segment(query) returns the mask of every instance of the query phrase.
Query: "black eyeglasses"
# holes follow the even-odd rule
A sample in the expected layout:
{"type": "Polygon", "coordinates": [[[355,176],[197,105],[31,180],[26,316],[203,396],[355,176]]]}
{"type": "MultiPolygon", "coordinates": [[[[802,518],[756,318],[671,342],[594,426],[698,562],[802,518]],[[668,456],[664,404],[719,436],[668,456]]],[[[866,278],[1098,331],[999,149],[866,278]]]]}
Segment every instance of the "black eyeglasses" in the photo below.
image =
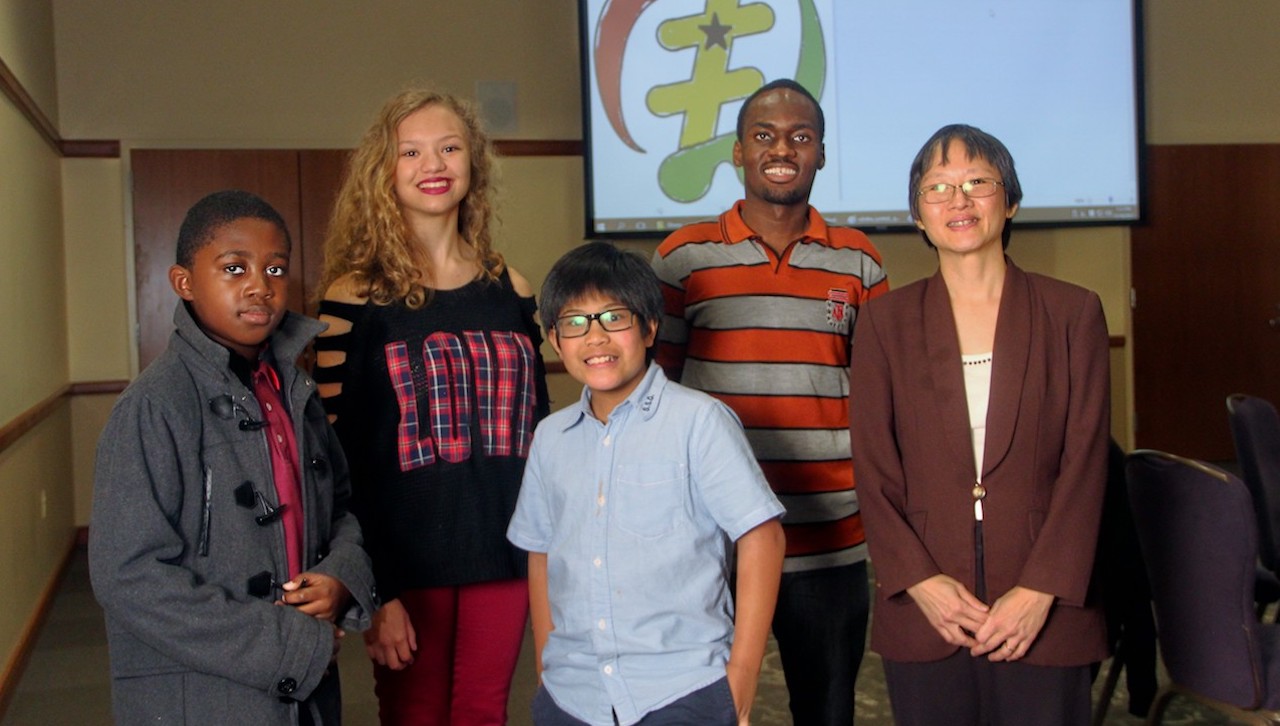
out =
{"type": "Polygon", "coordinates": [[[953,198],[957,188],[969,198],[983,198],[995,195],[1003,185],[1002,181],[986,178],[976,178],[957,185],[946,183],[939,183],[927,186],[919,190],[916,194],[926,203],[935,204],[948,202],[953,198]]]}
{"type": "Polygon", "coordinates": [[[555,320],[554,327],[557,336],[562,339],[580,337],[584,336],[588,333],[592,320],[598,321],[603,330],[609,332],[618,332],[628,329],[634,324],[635,314],[627,308],[613,308],[593,314],[579,314],[564,316],[555,320]]]}

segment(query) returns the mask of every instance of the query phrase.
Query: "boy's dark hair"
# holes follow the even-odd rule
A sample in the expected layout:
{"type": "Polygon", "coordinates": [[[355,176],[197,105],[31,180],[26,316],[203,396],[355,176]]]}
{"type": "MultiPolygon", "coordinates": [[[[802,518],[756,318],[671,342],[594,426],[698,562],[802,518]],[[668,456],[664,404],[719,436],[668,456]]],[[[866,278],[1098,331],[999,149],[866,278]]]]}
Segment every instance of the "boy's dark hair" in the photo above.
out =
{"type": "Polygon", "coordinates": [[[663,308],[662,292],[658,279],[648,262],[636,254],[621,250],[609,243],[596,241],[584,244],[563,255],[552,267],[541,288],[540,315],[541,321],[549,336],[556,320],[566,306],[582,296],[594,293],[615,298],[641,318],[640,323],[647,325],[649,321],[660,325],[663,308]]]}
{"type": "Polygon", "coordinates": [[[292,243],[288,228],[278,211],[262,198],[249,192],[238,190],[225,190],[212,193],[199,200],[188,210],[180,228],[176,248],[176,264],[189,269],[193,265],[196,253],[210,241],[222,226],[243,218],[259,219],[273,224],[279,228],[285,239],[287,248],[291,249],[292,243]]]}
{"type": "Polygon", "coordinates": [[[816,130],[818,134],[818,141],[823,142],[825,135],[825,116],[820,104],[811,92],[798,82],[790,79],[782,78],[770,82],[762,86],[750,95],[740,106],[736,125],[737,139],[740,143],[743,138],[745,119],[749,107],[759,96],[777,89],[784,89],[793,91],[807,99],[811,102],[815,110],[816,118],[816,130]]]}

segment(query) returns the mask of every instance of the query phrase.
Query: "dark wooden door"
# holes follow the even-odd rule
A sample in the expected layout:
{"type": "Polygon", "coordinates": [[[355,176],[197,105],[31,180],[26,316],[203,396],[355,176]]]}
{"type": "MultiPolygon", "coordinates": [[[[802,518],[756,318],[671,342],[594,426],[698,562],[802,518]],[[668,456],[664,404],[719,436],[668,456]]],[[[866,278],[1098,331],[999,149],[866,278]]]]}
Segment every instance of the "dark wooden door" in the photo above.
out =
{"type": "Polygon", "coordinates": [[[135,260],[140,368],[145,368],[165,347],[172,328],[172,312],[177,299],[168,282],[179,227],[188,208],[205,194],[222,189],[242,189],[260,195],[280,211],[293,240],[289,293],[291,310],[314,314],[313,291],[319,278],[322,255],[321,247],[329,214],[347,152],[343,150],[189,150],[157,149],[132,151],[135,260]]]}
{"type": "Polygon", "coordinates": [[[1138,447],[1159,449],[1211,461],[1235,459],[1225,407],[1226,396],[1238,392],[1260,396],[1280,405],[1280,332],[1269,324],[1280,312],[1280,156],[1280,145],[1151,146],[1148,156],[1148,223],[1134,228],[1132,236],[1132,276],[1136,299],[1133,318],[1136,436],[1138,447]]]}
{"type": "MultiPolygon", "coordinates": [[[[172,329],[172,313],[177,299],[168,282],[168,270],[175,260],[174,253],[179,228],[187,210],[205,194],[224,189],[242,189],[259,195],[278,209],[295,240],[299,238],[298,164],[296,151],[166,150],[134,150],[131,154],[133,189],[136,288],[139,332],[139,367],[144,368],[164,349],[172,329]]],[[[291,309],[302,310],[302,277],[295,272],[290,281],[291,309]]]]}
{"type": "Polygon", "coordinates": [[[350,150],[306,150],[299,152],[299,191],[302,232],[303,263],[302,267],[304,287],[306,291],[306,313],[315,317],[318,307],[316,294],[323,267],[323,245],[336,195],[344,175],[350,150]]]}

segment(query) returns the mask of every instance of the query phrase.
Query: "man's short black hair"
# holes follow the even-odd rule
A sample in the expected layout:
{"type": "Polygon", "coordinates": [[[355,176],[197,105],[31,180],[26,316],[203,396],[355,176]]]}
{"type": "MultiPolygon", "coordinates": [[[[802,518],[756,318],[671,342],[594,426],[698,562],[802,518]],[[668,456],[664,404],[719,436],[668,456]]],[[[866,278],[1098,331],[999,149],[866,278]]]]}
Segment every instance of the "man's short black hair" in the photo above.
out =
{"type": "Polygon", "coordinates": [[[286,224],[277,210],[259,196],[242,190],[225,190],[212,193],[199,200],[188,210],[180,228],[176,248],[176,263],[188,269],[192,267],[197,252],[211,241],[221,227],[239,219],[249,218],[262,220],[277,226],[283,235],[287,246],[291,250],[292,242],[286,224]]]}
{"type": "Polygon", "coordinates": [[[822,142],[825,137],[825,116],[820,104],[811,92],[798,82],[790,79],[782,78],[770,82],[762,86],[754,92],[744,101],[739,110],[736,127],[737,139],[740,143],[743,138],[746,115],[749,107],[758,97],[773,90],[782,89],[793,91],[809,100],[815,109],[816,119],[816,130],[818,134],[818,141],[822,142]]]}
{"type": "Polygon", "coordinates": [[[638,255],[622,250],[607,242],[596,241],[584,244],[563,255],[552,267],[542,286],[539,307],[541,321],[550,336],[556,320],[565,308],[575,300],[593,293],[615,298],[640,318],[639,325],[660,324],[663,308],[661,287],[657,277],[649,263],[638,255]]]}

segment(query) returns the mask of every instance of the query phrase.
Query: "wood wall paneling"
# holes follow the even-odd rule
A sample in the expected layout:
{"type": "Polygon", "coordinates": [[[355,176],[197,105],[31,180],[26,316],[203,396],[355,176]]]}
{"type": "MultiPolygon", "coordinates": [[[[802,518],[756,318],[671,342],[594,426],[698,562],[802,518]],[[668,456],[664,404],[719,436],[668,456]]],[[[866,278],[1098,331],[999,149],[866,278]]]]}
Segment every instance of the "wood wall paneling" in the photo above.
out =
{"type": "Polygon", "coordinates": [[[306,294],[305,309],[308,315],[316,316],[318,307],[315,296],[323,268],[323,245],[336,195],[344,176],[350,150],[306,150],[299,152],[299,174],[301,233],[300,248],[302,259],[303,284],[306,294]]]}
{"type": "Polygon", "coordinates": [[[1257,395],[1280,405],[1280,333],[1268,324],[1280,311],[1280,205],[1275,198],[1280,186],[1280,145],[1178,145],[1149,147],[1147,155],[1148,202],[1146,224],[1135,227],[1132,234],[1132,276],[1136,299],[1133,321],[1136,444],[1209,461],[1227,461],[1235,458],[1224,399],[1233,392],[1257,395]]]}

